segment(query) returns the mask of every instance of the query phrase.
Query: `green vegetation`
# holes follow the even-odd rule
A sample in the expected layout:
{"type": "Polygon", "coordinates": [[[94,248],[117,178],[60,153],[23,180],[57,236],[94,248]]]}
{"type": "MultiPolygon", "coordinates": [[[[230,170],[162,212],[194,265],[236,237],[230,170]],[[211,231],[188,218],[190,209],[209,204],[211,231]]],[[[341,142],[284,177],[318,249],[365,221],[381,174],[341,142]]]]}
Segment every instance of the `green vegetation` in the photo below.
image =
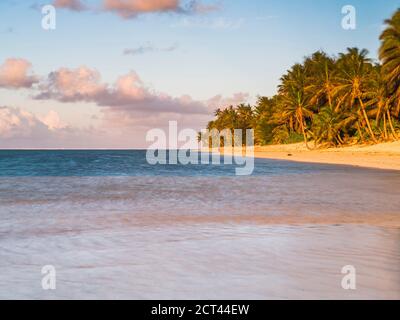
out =
{"type": "Polygon", "coordinates": [[[390,20],[386,20],[386,28],[380,37],[381,45],[379,56],[381,63],[373,63],[367,56],[369,51],[356,48],[348,48],[346,52],[334,57],[329,56],[324,51],[319,51],[304,59],[303,63],[292,66],[281,79],[277,94],[271,98],[259,97],[257,104],[253,106],[247,105],[231,106],[225,109],[218,109],[215,113],[215,120],[208,123],[208,129],[254,129],[256,144],[263,144],[293,143],[303,141],[309,146],[309,141],[313,141],[313,145],[334,146],[355,143],[377,142],[395,140],[400,136],[400,11],[399,8],[390,20]]]}

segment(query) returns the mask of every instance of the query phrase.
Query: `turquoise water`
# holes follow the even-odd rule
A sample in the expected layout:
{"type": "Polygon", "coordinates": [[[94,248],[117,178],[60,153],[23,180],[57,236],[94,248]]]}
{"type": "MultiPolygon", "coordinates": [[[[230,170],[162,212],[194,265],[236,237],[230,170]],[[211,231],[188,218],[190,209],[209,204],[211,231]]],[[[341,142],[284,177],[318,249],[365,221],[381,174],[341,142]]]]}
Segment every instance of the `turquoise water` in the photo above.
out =
{"type": "MultiPolygon", "coordinates": [[[[0,150],[0,176],[6,177],[43,176],[66,177],[71,176],[75,177],[84,176],[234,176],[237,165],[224,164],[223,157],[221,157],[220,165],[205,164],[173,165],[151,165],[146,161],[146,150],[104,150],[34,151],[0,150]]],[[[339,167],[323,165],[314,165],[262,159],[256,159],[253,176],[270,175],[304,174],[338,170],[339,167]]],[[[346,167],[339,168],[342,172],[346,167]]]]}

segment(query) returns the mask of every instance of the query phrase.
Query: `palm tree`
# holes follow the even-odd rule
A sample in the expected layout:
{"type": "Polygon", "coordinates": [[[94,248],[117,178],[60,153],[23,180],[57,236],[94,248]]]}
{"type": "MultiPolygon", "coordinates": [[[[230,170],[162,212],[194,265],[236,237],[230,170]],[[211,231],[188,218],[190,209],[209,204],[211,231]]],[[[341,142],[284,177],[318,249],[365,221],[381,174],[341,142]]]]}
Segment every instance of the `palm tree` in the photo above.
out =
{"type": "Polygon", "coordinates": [[[393,124],[391,117],[391,110],[394,104],[394,96],[389,95],[387,83],[384,79],[380,65],[376,65],[374,68],[374,72],[371,75],[371,85],[368,89],[368,91],[364,94],[368,99],[366,106],[374,106],[375,117],[377,125],[379,126],[383,118],[383,136],[386,141],[389,138],[387,125],[389,124],[393,137],[397,140],[397,136],[393,124]]]}
{"type": "Polygon", "coordinates": [[[398,9],[392,17],[392,18],[385,21],[387,26],[379,38],[382,42],[379,52],[379,56],[382,62],[382,70],[383,78],[387,85],[388,94],[394,96],[394,100],[390,108],[387,112],[388,119],[394,138],[397,139],[397,135],[395,131],[391,117],[392,114],[398,118],[400,113],[400,9],[398,9]]]}
{"type": "Polygon", "coordinates": [[[349,121],[349,117],[348,117],[342,113],[338,113],[334,111],[332,107],[328,106],[324,106],[321,110],[314,118],[313,125],[313,131],[316,137],[316,141],[314,141],[318,144],[324,142],[328,143],[330,145],[340,145],[344,144],[341,134],[342,129],[347,125],[347,121],[349,121]]]}
{"type": "Polygon", "coordinates": [[[310,96],[310,103],[315,106],[323,106],[326,102],[331,108],[333,105],[333,100],[335,85],[335,61],[324,52],[318,51],[310,57],[305,60],[304,64],[309,73],[308,80],[308,84],[305,89],[310,96]]]}
{"type": "Polygon", "coordinates": [[[220,117],[221,113],[222,115],[222,111],[219,107],[214,113],[214,115],[216,118],[220,117]]]}
{"type": "MultiPolygon", "coordinates": [[[[364,94],[370,82],[370,75],[373,67],[368,57],[367,59],[368,51],[365,49],[360,50],[357,48],[348,48],[347,54],[341,53],[337,62],[337,69],[338,75],[337,77],[338,83],[335,89],[335,95],[338,100],[336,111],[345,108],[352,109],[356,107],[363,117],[372,140],[377,144],[377,140],[371,126],[364,101],[364,94]]],[[[359,123],[360,131],[363,124],[359,123]]]]}
{"type": "Polygon", "coordinates": [[[384,78],[387,83],[391,94],[396,94],[398,99],[400,96],[400,9],[398,9],[391,19],[386,20],[385,22],[387,26],[381,35],[380,40],[382,41],[381,46],[379,52],[379,56],[382,62],[382,70],[384,75],[384,78]]]}
{"type": "Polygon", "coordinates": [[[280,86],[279,87],[279,92],[282,97],[282,110],[279,116],[284,120],[289,120],[291,127],[292,125],[293,119],[302,134],[307,148],[310,149],[308,142],[308,131],[306,120],[308,119],[312,119],[313,113],[310,109],[309,101],[305,93],[306,77],[306,71],[303,65],[297,64],[290,69],[287,74],[282,77],[280,86]]]}
{"type": "Polygon", "coordinates": [[[341,145],[355,140],[364,142],[371,140],[376,143],[380,140],[399,139],[400,117],[400,9],[398,9],[390,20],[386,20],[386,28],[380,36],[382,42],[379,54],[382,64],[372,64],[366,49],[349,48],[337,57],[332,57],[321,51],[317,51],[300,63],[294,65],[281,78],[277,94],[271,98],[260,97],[254,107],[243,104],[215,111],[215,119],[208,124],[209,128],[224,129],[255,129],[256,143],[285,143],[303,139],[308,149],[310,137],[317,144],[341,145]]]}
{"type": "Polygon", "coordinates": [[[273,116],[277,111],[277,102],[278,96],[275,96],[271,98],[265,97],[259,97],[256,105],[254,109],[254,114],[252,127],[254,128],[255,134],[255,142],[259,144],[267,144],[273,141],[273,131],[278,124],[275,120],[273,116]]]}
{"type": "Polygon", "coordinates": [[[236,107],[236,109],[238,128],[236,129],[243,129],[241,130],[251,129],[252,127],[253,120],[254,116],[254,112],[251,106],[249,105],[241,104],[236,107]]]}

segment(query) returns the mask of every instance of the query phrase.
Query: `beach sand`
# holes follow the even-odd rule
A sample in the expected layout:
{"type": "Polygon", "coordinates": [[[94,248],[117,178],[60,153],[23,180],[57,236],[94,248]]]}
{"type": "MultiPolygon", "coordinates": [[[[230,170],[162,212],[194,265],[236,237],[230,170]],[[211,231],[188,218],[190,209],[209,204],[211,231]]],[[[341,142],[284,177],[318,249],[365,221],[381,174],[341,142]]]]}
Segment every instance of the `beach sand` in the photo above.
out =
{"type": "Polygon", "coordinates": [[[369,168],[396,170],[400,170],[400,141],[397,142],[383,143],[375,145],[357,145],[338,148],[333,148],[310,150],[307,149],[304,143],[284,145],[255,146],[255,158],[261,158],[294,161],[298,162],[317,163],[329,164],[348,165],[369,168]]]}

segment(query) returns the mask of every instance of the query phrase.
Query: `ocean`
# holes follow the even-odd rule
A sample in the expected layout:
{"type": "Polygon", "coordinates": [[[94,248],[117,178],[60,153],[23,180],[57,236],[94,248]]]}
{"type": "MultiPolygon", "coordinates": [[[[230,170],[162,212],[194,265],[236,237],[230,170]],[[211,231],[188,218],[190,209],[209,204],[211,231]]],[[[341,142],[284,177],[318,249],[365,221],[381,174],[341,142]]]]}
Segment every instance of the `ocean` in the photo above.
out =
{"type": "Polygon", "coordinates": [[[394,171],[257,159],[252,176],[235,176],[235,165],[149,165],[146,160],[146,151],[115,150],[111,151],[24,151],[2,150],[0,154],[0,299],[47,299],[193,299],[378,298],[400,299],[400,250],[399,207],[400,173],[394,171]],[[345,290],[342,286],[342,267],[352,265],[357,272],[357,290],[345,290]],[[43,290],[41,269],[50,264],[56,271],[56,290],[43,290]]]}

